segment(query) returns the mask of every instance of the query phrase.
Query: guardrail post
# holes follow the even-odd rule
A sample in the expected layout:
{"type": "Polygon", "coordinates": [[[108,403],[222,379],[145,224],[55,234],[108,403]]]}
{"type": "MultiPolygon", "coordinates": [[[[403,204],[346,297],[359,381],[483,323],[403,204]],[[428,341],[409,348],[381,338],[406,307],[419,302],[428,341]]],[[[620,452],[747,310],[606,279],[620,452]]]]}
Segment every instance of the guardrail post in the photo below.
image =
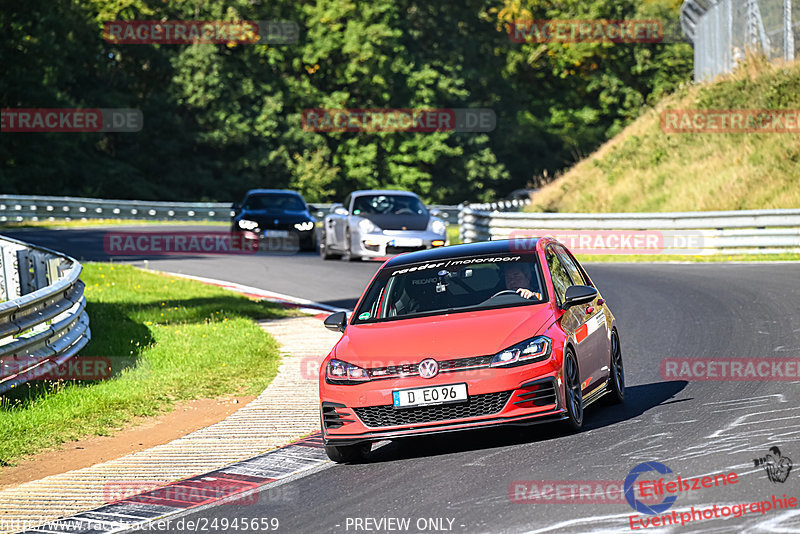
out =
{"type": "Polygon", "coordinates": [[[20,295],[23,296],[36,290],[36,281],[34,273],[34,262],[30,251],[26,250],[18,250],[16,254],[17,256],[18,267],[20,287],[20,295]]]}
{"type": "Polygon", "coordinates": [[[17,271],[15,264],[17,260],[13,249],[9,246],[0,246],[0,276],[2,276],[2,283],[0,286],[0,290],[2,290],[2,300],[6,301],[15,299],[21,296],[19,289],[17,271]]]}
{"type": "Polygon", "coordinates": [[[48,285],[53,284],[60,279],[61,273],[59,268],[60,262],[57,258],[53,258],[46,261],[46,267],[47,279],[48,285]]]}

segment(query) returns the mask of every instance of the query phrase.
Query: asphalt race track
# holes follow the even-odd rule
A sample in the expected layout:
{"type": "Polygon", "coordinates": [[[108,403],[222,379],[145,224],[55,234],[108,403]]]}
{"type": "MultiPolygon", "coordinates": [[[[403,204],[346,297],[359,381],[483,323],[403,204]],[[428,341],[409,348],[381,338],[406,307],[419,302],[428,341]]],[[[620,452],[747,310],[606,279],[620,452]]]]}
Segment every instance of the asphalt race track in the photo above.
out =
{"type": "MultiPolygon", "coordinates": [[[[335,465],[285,483],[282,499],[264,499],[250,506],[223,505],[191,510],[189,518],[278,518],[281,532],[631,532],[630,516],[641,519],[627,502],[571,502],[551,496],[537,502],[512,502],[515,481],[535,481],[541,490],[550,481],[623,481],[633,467],[645,461],[661,462],[683,478],[737,472],[737,484],[682,493],[668,512],[771,500],[771,496],[799,495],[800,467],[795,467],[784,482],[772,482],[754,460],[766,456],[771,446],[779,446],[782,454],[800,464],[800,381],[685,381],[661,379],[659,364],[663,358],[800,358],[800,264],[594,264],[586,267],[618,319],[626,374],[627,398],[622,408],[596,405],[586,411],[583,431],[571,435],[552,425],[464,432],[390,443],[372,450],[367,462],[357,465],[335,465]],[[373,523],[387,518],[409,518],[409,528],[397,530],[397,523],[373,523]]],[[[141,266],[145,258],[150,268],[227,280],[343,307],[352,307],[379,263],[323,262],[316,254],[289,255],[118,258],[141,266]]],[[[678,527],[641,529],[650,532],[800,532],[800,508],[746,514],[738,518],[701,520],[678,527]]],[[[59,250],[83,260],[107,260],[102,249],[102,230],[29,230],[8,233],[13,237],[59,250]]]]}

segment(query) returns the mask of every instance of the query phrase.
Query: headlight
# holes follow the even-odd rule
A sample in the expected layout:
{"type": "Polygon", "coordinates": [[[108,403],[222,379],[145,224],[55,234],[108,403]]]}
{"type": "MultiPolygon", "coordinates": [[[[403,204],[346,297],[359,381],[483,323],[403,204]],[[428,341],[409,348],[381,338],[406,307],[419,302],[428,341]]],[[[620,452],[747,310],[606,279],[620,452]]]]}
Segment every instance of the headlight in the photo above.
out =
{"type": "Polygon", "coordinates": [[[436,219],[432,219],[429,225],[429,229],[434,233],[439,234],[445,234],[446,230],[446,224],[442,220],[436,219]]]}
{"type": "Polygon", "coordinates": [[[314,228],[314,222],[312,221],[304,221],[306,222],[298,223],[294,224],[294,228],[300,231],[308,231],[314,228]]]}
{"type": "Polygon", "coordinates": [[[361,367],[336,359],[331,359],[328,363],[325,373],[326,378],[326,382],[333,383],[360,383],[370,380],[369,372],[361,367]]]}
{"type": "Polygon", "coordinates": [[[550,357],[551,352],[552,342],[550,338],[543,336],[539,336],[514,345],[498,353],[494,356],[490,365],[493,367],[521,365],[538,361],[543,361],[550,357]]]}
{"type": "Polygon", "coordinates": [[[253,230],[258,228],[258,223],[255,221],[245,219],[241,219],[238,223],[239,227],[245,230],[253,230]]]}
{"type": "Polygon", "coordinates": [[[359,231],[363,234],[367,234],[372,233],[379,232],[382,230],[368,219],[363,219],[358,222],[359,231]]]}

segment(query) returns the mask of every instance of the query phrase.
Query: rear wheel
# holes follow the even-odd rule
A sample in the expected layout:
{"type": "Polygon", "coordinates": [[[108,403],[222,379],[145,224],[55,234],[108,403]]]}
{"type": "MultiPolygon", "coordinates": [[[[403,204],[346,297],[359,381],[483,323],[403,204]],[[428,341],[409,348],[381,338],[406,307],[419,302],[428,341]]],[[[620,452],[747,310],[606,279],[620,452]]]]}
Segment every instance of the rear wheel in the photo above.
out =
{"type": "Polygon", "coordinates": [[[337,463],[354,463],[362,460],[365,454],[369,452],[371,445],[368,443],[359,443],[361,444],[336,446],[334,445],[325,445],[325,450],[328,457],[333,461],[337,463]]]}
{"type": "Polygon", "coordinates": [[[623,403],[625,395],[624,373],[623,362],[618,334],[615,328],[612,332],[611,340],[610,363],[610,371],[609,384],[608,388],[610,392],[609,399],[614,404],[623,403]]]}
{"type": "Polygon", "coordinates": [[[331,253],[329,248],[327,244],[326,235],[324,231],[320,233],[319,242],[319,249],[320,255],[323,260],[330,260],[338,256],[332,253],[331,253]]]}
{"type": "Polygon", "coordinates": [[[564,380],[565,396],[567,416],[566,425],[570,430],[577,431],[582,427],[583,419],[583,404],[582,393],[579,370],[575,356],[571,349],[566,349],[564,365],[564,380]]]}

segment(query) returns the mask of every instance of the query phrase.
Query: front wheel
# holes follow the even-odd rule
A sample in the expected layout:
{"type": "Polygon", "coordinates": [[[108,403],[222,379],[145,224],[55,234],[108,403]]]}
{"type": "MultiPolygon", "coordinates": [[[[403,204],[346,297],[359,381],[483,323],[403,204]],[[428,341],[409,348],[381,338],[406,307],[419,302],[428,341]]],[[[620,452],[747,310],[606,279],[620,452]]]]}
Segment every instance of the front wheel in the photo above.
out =
{"type": "Polygon", "coordinates": [[[351,235],[349,228],[346,232],[345,241],[346,246],[346,250],[342,257],[344,261],[356,261],[360,260],[360,256],[353,254],[352,249],[353,248],[351,235]]]}
{"type": "Polygon", "coordinates": [[[610,374],[608,387],[610,392],[609,399],[614,404],[618,404],[624,402],[625,392],[624,373],[623,362],[618,334],[615,328],[612,332],[610,358],[610,374]]]}
{"type": "Polygon", "coordinates": [[[327,244],[326,235],[323,231],[319,238],[319,251],[320,255],[323,260],[328,260],[337,257],[336,255],[331,253],[327,244]]]}
{"type": "Polygon", "coordinates": [[[334,445],[325,445],[325,451],[329,459],[337,463],[354,463],[362,460],[365,454],[370,451],[371,445],[368,443],[359,443],[361,444],[336,446],[334,445]]]}
{"type": "Polygon", "coordinates": [[[571,349],[567,349],[564,364],[564,381],[566,408],[567,415],[566,424],[569,429],[575,431],[580,430],[583,422],[583,405],[582,392],[578,365],[574,354],[571,349]]]}

